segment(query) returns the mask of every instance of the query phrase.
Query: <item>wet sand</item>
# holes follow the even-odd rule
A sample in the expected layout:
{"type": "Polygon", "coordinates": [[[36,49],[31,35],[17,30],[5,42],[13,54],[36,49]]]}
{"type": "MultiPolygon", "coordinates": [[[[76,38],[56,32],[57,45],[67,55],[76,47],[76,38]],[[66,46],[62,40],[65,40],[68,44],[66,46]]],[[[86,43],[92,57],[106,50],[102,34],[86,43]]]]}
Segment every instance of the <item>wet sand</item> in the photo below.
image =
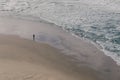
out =
{"type": "MultiPolygon", "coordinates": [[[[0,20],[0,32],[1,34],[10,35],[16,35],[14,36],[5,36],[1,35],[0,40],[0,46],[1,44],[0,53],[1,57],[0,58],[1,59],[0,64],[3,65],[0,69],[3,71],[3,77],[6,76],[12,77],[16,79],[17,75],[13,75],[18,73],[18,78],[19,76],[21,80],[25,78],[21,78],[26,75],[29,76],[28,79],[29,80],[37,79],[39,80],[41,75],[44,75],[41,71],[47,75],[49,79],[47,80],[62,80],[81,80],[79,79],[86,80],[120,80],[120,68],[111,58],[106,56],[103,52],[98,49],[92,44],[90,42],[86,42],[77,38],[76,38],[69,33],[64,31],[56,25],[47,23],[47,22],[32,21],[7,17],[1,17],[0,20]],[[35,33],[36,37],[35,41],[31,41],[32,39],[32,35],[35,33]],[[35,75],[36,73],[39,78],[35,78],[31,75],[35,75]],[[24,39],[18,38],[20,37],[25,38],[24,39]],[[15,69],[13,73],[12,70],[15,69]],[[26,39],[30,39],[28,40],[24,40],[26,39]],[[16,36],[20,36],[18,37],[16,37],[16,36]],[[10,66],[10,68],[7,67],[10,66]],[[33,73],[31,74],[28,73],[33,73]]],[[[48,78],[43,78],[43,80],[45,80],[48,78]]],[[[8,78],[11,79],[13,78],[8,78]]]]}

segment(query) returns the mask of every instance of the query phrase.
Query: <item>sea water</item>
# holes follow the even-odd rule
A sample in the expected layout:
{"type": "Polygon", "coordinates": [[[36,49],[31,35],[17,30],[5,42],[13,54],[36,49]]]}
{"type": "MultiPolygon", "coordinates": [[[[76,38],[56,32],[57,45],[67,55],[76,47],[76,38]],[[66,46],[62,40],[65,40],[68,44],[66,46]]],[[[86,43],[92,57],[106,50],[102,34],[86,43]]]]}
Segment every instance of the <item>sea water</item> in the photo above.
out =
{"type": "Polygon", "coordinates": [[[60,0],[62,1],[56,0],[12,0],[2,0],[0,3],[0,7],[1,13],[8,13],[14,15],[20,15],[29,16],[38,17],[45,20],[60,26],[65,30],[71,33],[72,33],[78,37],[86,38],[87,39],[101,46],[102,48],[101,50],[105,52],[105,54],[111,57],[120,65],[120,11],[119,7],[120,1],[118,0],[60,0]]]}

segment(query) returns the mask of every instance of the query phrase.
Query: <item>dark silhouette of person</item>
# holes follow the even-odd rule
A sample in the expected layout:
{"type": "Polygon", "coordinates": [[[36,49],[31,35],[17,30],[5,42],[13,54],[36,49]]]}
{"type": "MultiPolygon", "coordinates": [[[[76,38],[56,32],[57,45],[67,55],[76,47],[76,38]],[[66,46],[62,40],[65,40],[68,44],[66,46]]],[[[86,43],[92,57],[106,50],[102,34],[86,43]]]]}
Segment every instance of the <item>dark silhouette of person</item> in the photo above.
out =
{"type": "Polygon", "coordinates": [[[33,34],[33,39],[35,42],[35,34],[33,34]]]}

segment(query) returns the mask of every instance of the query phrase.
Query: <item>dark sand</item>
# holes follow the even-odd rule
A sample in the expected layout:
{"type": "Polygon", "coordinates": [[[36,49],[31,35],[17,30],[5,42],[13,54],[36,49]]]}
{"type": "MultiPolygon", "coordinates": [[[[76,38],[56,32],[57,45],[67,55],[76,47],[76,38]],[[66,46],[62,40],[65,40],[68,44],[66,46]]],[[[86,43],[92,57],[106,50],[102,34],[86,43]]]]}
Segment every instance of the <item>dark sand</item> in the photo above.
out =
{"type": "Polygon", "coordinates": [[[46,44],[38,43],[37,43],[33,41],[22,39],[18,37],[12,36],[5,36],[1,35],[0,38],[0,79],[3,80],[100,80],[99,77],[99,73],[96,71],[88,67],[80,67],[78,68],[74,63],[69,61],[70,60],[69,57],[62,55],[61,55],[60,51],[46,44]]]}

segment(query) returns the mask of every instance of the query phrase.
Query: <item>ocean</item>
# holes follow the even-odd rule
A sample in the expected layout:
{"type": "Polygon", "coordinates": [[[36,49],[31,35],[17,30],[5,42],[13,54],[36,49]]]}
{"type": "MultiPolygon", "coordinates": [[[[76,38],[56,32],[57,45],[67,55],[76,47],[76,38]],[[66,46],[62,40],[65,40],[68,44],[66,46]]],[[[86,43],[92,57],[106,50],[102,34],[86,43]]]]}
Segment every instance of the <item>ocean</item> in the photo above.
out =
{"type": "Polygon", "coordinates": [[[78,37],[83,38],[89,40],[94,43],[102,47],[102,48],[99,49],[105,52],[104,53],[108,56],[109,56],[116,61],[119,66],[120,64],[120,9],[118,8],[120,3],[120,1],[118,0],[76,0],[60,0],[62,1],[56,0],[8,0],[4,0],[0,1],[0,13],[3,14],[3,13],[6,14],[20,16],[30,16],[39,18],[55,24],[58,25],[65,30],[77,36],[78,37]]]}

